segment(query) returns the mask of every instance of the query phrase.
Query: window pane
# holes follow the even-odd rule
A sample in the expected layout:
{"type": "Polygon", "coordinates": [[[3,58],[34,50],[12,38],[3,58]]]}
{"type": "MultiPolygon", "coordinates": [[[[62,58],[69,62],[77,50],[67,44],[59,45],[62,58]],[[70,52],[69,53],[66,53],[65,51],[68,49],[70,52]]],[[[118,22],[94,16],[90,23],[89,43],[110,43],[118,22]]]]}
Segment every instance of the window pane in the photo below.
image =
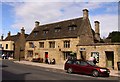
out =
{"type": "Polygon", "coordinates": [[[44,42],[39,42],[39,44],[40,48],[44,48],[44,42]]]}
{"type": "Polygon", "coordinates": [[[83,61],[81,61],[80,65],[85,66],[87,65],[87,63],[83,61]]]}
{"type": "Polygon", "coordinates": [[[64,41],[64,48],[70,48],[70,41],[64,41]]]}
{"type": "Polygon", "coordinates": [[[54,42],[49,42],[49,48],[55,48],[55,42],[53,41],[54,42]]]}
{"type": "Polygon", "coordinates": [[[6,44],[6,49],[8,49],[8,44],[6,44]]]}
{"type": "Polygon", "coordinates": [[[32,42],[30,42],[29,45],[30,48],[34,48],[34,43],[32,42]]]}
{"type": "Polygon", "coordinates": [[[33,51],[28,51],[28,53],[27,57],[32,57],[33,55],[33,51]]]}

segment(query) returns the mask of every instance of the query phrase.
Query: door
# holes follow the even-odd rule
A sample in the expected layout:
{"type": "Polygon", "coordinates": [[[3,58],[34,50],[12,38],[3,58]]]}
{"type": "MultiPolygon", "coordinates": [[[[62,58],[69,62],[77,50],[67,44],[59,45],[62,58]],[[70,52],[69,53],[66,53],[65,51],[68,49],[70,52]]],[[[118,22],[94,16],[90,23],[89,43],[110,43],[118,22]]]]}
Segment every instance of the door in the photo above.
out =
{"type": "Polygon", "coordinates": [[[48,52],[45,52],[45,59],[48,59],[48,52]]]}
{"type": "Polygon", "coordinates": [[[86,51],[80,51],[80,53],[81,59],[86,60],[86,51]]]}
{"type": "Polygon", "coordinates": [[[106,53],[106,65],[109,69],[110,68],[114,69],[114,52],[112,51],[108,51],[104,52],[106,53]]]}

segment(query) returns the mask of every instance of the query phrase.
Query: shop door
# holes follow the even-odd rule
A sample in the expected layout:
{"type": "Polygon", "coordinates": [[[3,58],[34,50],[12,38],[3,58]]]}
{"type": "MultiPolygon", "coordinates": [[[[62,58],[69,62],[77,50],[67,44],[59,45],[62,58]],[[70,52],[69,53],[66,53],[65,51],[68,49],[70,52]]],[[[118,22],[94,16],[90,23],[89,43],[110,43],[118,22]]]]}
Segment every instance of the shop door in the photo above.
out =
{"type": "Polygon", "coordinates": [[[108,53],[108,51],[104,53],[106,53],[106,65],[109,69],[110,68],[114,69],[114,52],[110,51],[112,52],[109,51],[108,53]]]}

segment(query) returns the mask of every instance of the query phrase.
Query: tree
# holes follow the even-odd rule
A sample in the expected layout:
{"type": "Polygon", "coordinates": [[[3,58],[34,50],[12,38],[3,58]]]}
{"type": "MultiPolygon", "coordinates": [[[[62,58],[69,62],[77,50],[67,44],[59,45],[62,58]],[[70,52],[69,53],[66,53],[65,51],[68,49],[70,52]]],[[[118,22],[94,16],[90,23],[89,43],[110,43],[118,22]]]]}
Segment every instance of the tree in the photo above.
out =
{"type": "Polygon", "coordinates": [[[120,31],[114,31],[111,33],[109,33],[109,37],[108,35],[107,39],[111,39],[111,42],[120,42],[120,31]]]}

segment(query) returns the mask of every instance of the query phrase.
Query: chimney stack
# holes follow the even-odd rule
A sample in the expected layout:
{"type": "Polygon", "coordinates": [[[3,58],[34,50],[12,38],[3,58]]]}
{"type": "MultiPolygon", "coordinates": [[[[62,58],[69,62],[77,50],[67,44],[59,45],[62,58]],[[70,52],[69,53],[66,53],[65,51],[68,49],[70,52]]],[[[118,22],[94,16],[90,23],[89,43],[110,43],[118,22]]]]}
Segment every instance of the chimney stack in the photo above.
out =
{"type": "Polygon", "coordinates": [[[21,32],[21,34],[25,34],[25,30],[24,27],[22,27],[21,32]]]}
{"type": "Polygon", "coordinates": [[[89,11],[86,9],[84,9],[83,12],[83,19],[87,19],[89,17],[88,14],[89,11]]]}
{"type": "Polygon", "coordinates": [[[100,30],[99,26],[100,22],[98,21],[94,21],[95,25],[95,36],[98,41],[100,41],[100,30]]]}
{"type": "Polygon", "coordinates": [[[35,27],[38,27],[40,23],[41,22],[37,21],[35,23],[35,27]]]}
{"type": "Polygon", "coordinates": [[[11,36],[11,32],[9,30],[8,35],[9,36],[11,36]]]}
{"type": "Polygon", "coordinates": [[[1,40],[2,40],[2,42],[4,37],[2,33],[1,40]]]}

